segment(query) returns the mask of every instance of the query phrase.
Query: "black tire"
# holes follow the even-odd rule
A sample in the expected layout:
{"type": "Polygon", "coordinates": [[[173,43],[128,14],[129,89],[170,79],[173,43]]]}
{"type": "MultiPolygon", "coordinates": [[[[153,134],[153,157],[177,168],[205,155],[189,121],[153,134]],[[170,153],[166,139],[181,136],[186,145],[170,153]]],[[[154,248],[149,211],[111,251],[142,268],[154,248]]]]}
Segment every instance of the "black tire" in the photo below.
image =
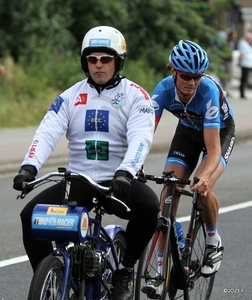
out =
{"type": "MultiPolygon", "coordinates": [[[[37,269],[33,277],[30,287],[29,293],[28,300],[56,300],[60,299],[60,289],[62,284],[63,278],[64,267],[62,262],[56,257],[52,256],[48,256],[42,260],[37,269]]],[[[119,233],[113,238],[113,242],[115,246],[117,255],[119,262],[121,262],[123,258],[125,252],[126,246],[126,241],[124,236],[122,233],[119,233]]],[[[112,281],[112,274],[110,269],[106,269],[102,276],[107,285],[111,285],[112,281]]],[[[74,292],[70,289],[66,299],[77,299],[73,293],[74,292]]],[[[107,295],[107,291],[102,287],[101,288],[100,299],[104,299],[104,296],[107,295]]],[[[115,268],[115,264],[113,263],[113,259],[111,255],[111,250],[107,254],[113,268],[115,268]]]]}
{"type": "MultiPolygon", "coordinates": [[[[135,291],[135,300],[158,299],[165,300],[163,299],[168,299],[167,292],[169,291],[165,287],[164,276],[157,276],[162,282],[160,285],[162,292],[161,298],[157,298],[153,293],[146,288],[146,282],[151,278],[155,278],[157,274],[157,264],[158,240],[163,239],[165,244],[166,234],[166,230],[159,227],[154,234],[152,239],[147,246],[142,254],[140,259],[138,263],[136,280],[135,291]]],[[[170,248],[166,255],[169,257],[167,264],[163,263],[163,273],[164,275],[167,271],[170,272],[171,262],[171,257],[170,252],[171,254],[170,248]]],[[[164,256],[164,262],[166,259],[164,256]]]]}
{"type": "MultiPolygon", "coordinates": [[[[196,220],[195,228],[195,232],[190,259],[190,264],[193,268],[189,271],[196,273],[192,279],[192,284],[193,288],[189,287],[182,291],[178,285],[180,276],[176,278],[176,272],[171,268],[170,286],[168,291],[165,287],[165,283],[163,283],[161,297],[157,298],[162,300],[171,299],[198,300],[206,300],[210,299],[215,277],[215,274],[207,278],[201,276],[200,271],[204,256],[206,232],[205,233],[205,228],[200,218],[196,220]]],[[[164,232],[157,230],[152,239],[146,248],[141,257],[138,264],[135,294],[135,300],[155,299],[153,294],[148,294],[141,292],[142,288],[146,285],[147,278],[155,277],[156,273],[157,259],[156,249],[157,245],[156,238],[157,234],[166,234],[164,232]],[[150,250],[153,244],[155,245],[152,250],[150,250]],[[146,258],[151,257],[150,260],[146,258]]],[[[164,269],[164,275],[166,271],[170,272],[169,268],[171,267],[172,262],[169,260],[167,264],[168,271],[164,269]]],[[[168,258],[171,252],[169,248],[168,258]]],[[[166,259],[164,256],[164,267],[166,259]]]]}
{"type": "Polygon", "coordinates": [[[126,241],[125,237],[123,233],[117,233],[115,237],[113,239],[113,243],[115,247],[117,255],[118,260],[120,263],[123,259],[125,253],[126,245],[126,241]]]}
{"type": "Polygon", "coordinates": [[[201,276],[200,271],[202,264],[204,256],[205,244],[206,234],[205,227],[200,217],[196,222],[195,227],[195,233],[191,251],[190,262],[190,272],[195,274],[192,278],[192,284],[193,288],[187,288],[184,292],[184,300],[209,300],[211,295],[215,278],[215,274],[209,277],[205,277],[201,276]]]}
{"type": "MultiPolygon", "coordinates": [[[[123,233],[119,232],[120,233],[117,233],[113,239],[113,244],[114,244],[117,255],[117,256],[119,263],[121,262],[124,256],[125,251],[126,247],[126,242],[125,237],[123,233]]],[[[110,269],[108,269],[110,268],[106,269],[102,276],[103,280],[107,285],[107,286],[112,287],[112,273],[110,269]]],[[[107,258],[110,262],[113,269],[115,270],[116,268],[115,264],[111,251],[111,249],[109,249],[109,251],[107,254],[107,258]]],[[[102,287],[101,288],[101,295],[102,295],[100,299],[103,299],[107,297],[108,295],[107,291],[102,287]]]]}
{"type": "Polygon", "coordinates": [[[48,256],[42,260],[36,270],[31,283],[28,298],[28,300],[56,300],[60,299],[60,294],[59,289],[61,288],[63,276],[63,265],[61,261],[56,257],[52,256],[48,256]]]}

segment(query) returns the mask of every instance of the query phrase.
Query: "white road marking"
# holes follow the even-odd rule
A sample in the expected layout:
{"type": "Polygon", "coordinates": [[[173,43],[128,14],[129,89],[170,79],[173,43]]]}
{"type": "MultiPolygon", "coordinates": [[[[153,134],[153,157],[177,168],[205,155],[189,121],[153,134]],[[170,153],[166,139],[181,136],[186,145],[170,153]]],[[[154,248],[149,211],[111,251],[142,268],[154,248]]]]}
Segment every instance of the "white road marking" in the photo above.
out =
{"type": "Polygon", "coordinates": [[[28,256],[27,255],[23,255],[25,256],[22,256],[14,258],[9,259],[2,261],[0,261],[0,268],[3,267],[8,266],[10,265],[24,262],[28,260],[28,256]]]}
{"type": "MultiPolygon", "coordinates": [[[[220,207],[219,214],[221,214],[231,212],[237,210],[243,209],[252,206],[252,200],[245,202],[221,208],[220,207]]],[[[23,262],[28,261],[28,259],[27,255],[23,255],[25,256],[22,256],[5,260],[4,261],[0,261],[0,268],[3,267],[23,262]]],[[[185,222],[189,221],[190,216],[183,216],[185,217],[181,217],[177,218],[177,221],[181,222],[185,222]]]]}
{"type": "MultiPolygon", "coordinates": [[[[230,212],[241,209],[247,208],[252,206],[252,200],[249,201],[237,204],[232,205],[225,207],[219,209],[219,214],[227,213],[230,212]]],[[[183,216],[185,217],[181,217],[177,218],[177,221],[181,222],[185,222],[189,221],[190,216],[183,216]]]]}

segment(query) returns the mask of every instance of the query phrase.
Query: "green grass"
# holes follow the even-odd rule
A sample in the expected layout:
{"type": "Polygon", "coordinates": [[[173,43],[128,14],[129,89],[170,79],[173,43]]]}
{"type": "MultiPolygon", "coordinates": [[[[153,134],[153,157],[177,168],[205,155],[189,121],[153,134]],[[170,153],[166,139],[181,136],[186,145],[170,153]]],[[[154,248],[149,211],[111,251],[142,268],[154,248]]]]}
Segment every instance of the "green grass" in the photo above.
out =
{"type": "Polygon", "coordinates": [[[9,56],[0,62],[5,68],[5,73],[0,76],[0,128],[9,128],[30,126],[39,124],[50,105],[62,90],[61,89],[61,85],[66,85],[66,88],[68,88],[67,84],[70,84],[69,79],[65,72],[56,65],[49,62],[42,67],[41,65],[35,64],[23,67],[23,63],[15,64],[9,56]],[[58,76],[53,68],[58,70],[65,77],[67,82],[65,82],[58,76]]]}

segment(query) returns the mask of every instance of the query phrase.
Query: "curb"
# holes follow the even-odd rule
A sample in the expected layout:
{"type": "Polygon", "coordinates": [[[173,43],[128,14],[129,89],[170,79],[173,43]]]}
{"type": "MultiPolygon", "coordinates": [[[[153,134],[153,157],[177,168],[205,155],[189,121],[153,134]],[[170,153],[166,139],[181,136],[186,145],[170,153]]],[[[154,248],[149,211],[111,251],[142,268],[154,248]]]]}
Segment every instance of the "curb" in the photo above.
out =
{"type": "MultiPolygon", "coordinates": [[[[48,168],[64,166],[66,167],[68,164],[68,159],[67,155],[62,155],[58,156],[53,156],[49,157],[45,163],[44,162],[43,168],[48,168]]],[[[0,165],[0,173],[1,175],[5,175],[9,173],[17,173],[20,167],[21,161],[15,161],[13,162],[0,165]]],[[[154,143],[149,153],[149,155],[151,154],[168,153],[168,148],[170,147],[170,143],[162,143],[156,144],[154,143]]],[[[237,136],[236,137],[236,144],[238,144],[252,139],[252,132],[248,130],[247,131],[239,132],[237,136]]]]}

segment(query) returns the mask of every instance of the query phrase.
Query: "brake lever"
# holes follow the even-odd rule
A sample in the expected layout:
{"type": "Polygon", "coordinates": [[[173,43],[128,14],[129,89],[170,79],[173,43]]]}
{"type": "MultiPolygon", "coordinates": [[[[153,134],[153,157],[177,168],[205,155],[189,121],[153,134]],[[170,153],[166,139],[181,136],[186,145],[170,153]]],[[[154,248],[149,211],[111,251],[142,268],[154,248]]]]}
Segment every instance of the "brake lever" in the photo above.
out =
{"type": "MultiPolygon", "coordinates": [[[[193,192],[193,205],[195,210],[199,211],[203,211],[204,209],[205,208],[201,205],[198,205],[198,198],[199,194],[198,194],[197,190],[193,192]]],[[[194,177],[193,179],[194,181],[194,185],[198,183],[200,179],[198,177],[194,177]]]]}
{"type": "Polygon", "coordinates": [[[18,200],[21,199],[24,199],[27,194],[26,190],[25,193],[23,190],[19,195],[18,194],[16,199],[18,200]]]}
{"type": "Polygon", "coordinates": [[[33,185],[29,186],[28,184],[30,183],[27,182],[23,182],[22,185],[22,190],[20,194],[18,195],[16,199],[18,200],[19,199],[24,199],[28,193],[32,190],[34,186],[33,185]]]}

